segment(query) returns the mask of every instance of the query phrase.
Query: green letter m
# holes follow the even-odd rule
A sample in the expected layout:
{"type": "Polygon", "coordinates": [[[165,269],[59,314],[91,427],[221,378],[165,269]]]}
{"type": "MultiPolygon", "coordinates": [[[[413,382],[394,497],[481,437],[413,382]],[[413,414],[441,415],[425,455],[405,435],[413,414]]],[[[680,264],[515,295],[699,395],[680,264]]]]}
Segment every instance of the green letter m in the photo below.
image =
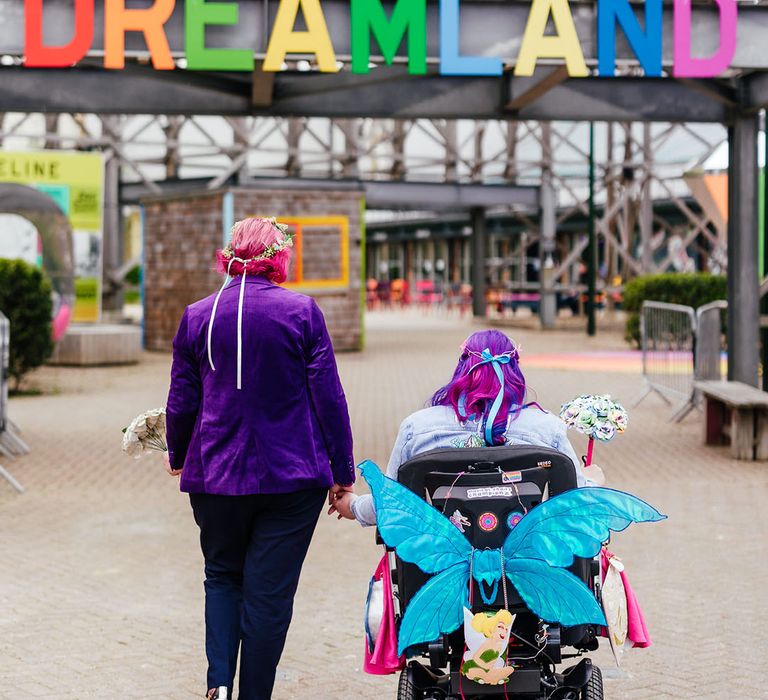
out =
{"type": "Polygon", "coordinates": [[[379,45],[386,64],[390,66],[406,32],[408,32],[408,71],[412,74],[426,74],[426,0],[397,0],[389,20],[386,15],[380,0],[351,0],[351,31],[352,73],[368,74],[371,50],[371,34],[375,38],[379,45]]]}

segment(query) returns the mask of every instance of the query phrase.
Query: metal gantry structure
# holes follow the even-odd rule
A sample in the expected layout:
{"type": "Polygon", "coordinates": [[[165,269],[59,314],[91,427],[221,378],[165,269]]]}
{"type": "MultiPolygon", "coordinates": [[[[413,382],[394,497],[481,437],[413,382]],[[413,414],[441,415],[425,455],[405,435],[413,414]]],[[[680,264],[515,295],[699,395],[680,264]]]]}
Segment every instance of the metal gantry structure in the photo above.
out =
{"type": "MultiPolygon", "coordinates": [[[[213,189],[231,180],[246,182],[253,177],[362,180],[373,181],[540,185],[543,181],[556,191],[558,204],[555,230],[575,216],[588,216],[587,189],[589,151],[585,123],[501,120],[375,119],[337,119],[272,117],[218,117],[187,115],[111,115],[10,113],[0,115],[0,146],[15,148],[53,148],[104,151],[110,176],[106,228],[108,273],[122,267],[118,241],[111,241],[115,202],[120,203],[119,183],[136,183],[147,193],[158,193],[171,182],[183,187],[185,180],[213,189]]],[[[608,272],[627,276],[671,270],[676,263],[671,253],[658,257],[671,236],[679,236],[683,250],[697,243],[715,253],[712,265],[724,271],[725,233],[701,210],[691,207],[683,177],[686,172],[701,166],[727,136],[725,129],[716,125],[660,124],[621,122],[598,124],[603,139],[597,151],[598,174],[596,200],[601,204],[596,226],[605,246],[608,272]],[[684,221],[683,227],[653,213],[653,200],[667,199],[684,221]]],[[[540,235],[540,220],[524,209],[509,207],[527,226],[525,246],[535,244],[540,235]]],[[[555,270],[556,279],[582,255],[588,241],[580,235],[555,270]]]]}

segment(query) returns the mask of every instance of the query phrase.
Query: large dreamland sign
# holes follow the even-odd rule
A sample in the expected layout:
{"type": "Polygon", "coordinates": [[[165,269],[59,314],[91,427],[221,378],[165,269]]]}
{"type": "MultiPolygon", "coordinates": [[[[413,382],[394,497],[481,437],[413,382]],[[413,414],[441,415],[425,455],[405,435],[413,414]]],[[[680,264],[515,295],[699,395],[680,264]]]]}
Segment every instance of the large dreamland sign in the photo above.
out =
{"type": "MultiPolygon", "coordinates": [[[[183,48],[187,71],[255,71],[255,46],[244,42],[242,47],[215,48],[206,41],[211,32],[236,27],[240,20],[240,3],[198,0],[156,0],[139,4],[122,0],[103,0],[103,13],[93,0],[73,0],[73,26],[68,44],[47,42],[45,0],[24,0],[24,65],[31,68],[64,68],[76,64],[92,51],[95,29],[102,38],[104,68],[121,70],[125,65],[126,33],[141,33],[155,70],[173,70],[177,65],[168,42],[167,25],[174,13],[183,8],[183,48]],[[103,15],[103,35],[97,25],[97,15],[103,15]]],[[[352,73],[369,73],[372,54],[378,55],[389,65],[404,45],[409,73],[420,75],[428,72],[428,0],[399,0],[382,4],[381,0],[349,0],[348,10],[349,37],[331,36],[322,0],[279,0],[259,70],[279,72],[291,56],[310,56],[320,72],[337,72],[340,68],[334,43],[349,47],[352,73]]],[[[626,43],[646,77],[659,77],[666,73],[679,78],[709,78],[723,74],[731,65],[737,46],[737,1],[717,0],[712,4],[720,40],[703,55],[696,45],[691,0],[673,0],[672,36],[665,36],[662,0],[631,4],[626,0],[597,0],[595,18],[597,74],[606,77],[616,74],[616,41],[626,43]],[[671,67],[663,68],[662,38],[673,43],[671,67]]],[[[590,76],[569,0],[532,0],[514,61],[514,76],[532,76],[538,61],[563,62],[570,77],[590,76]]],[[[439,71],[441,75],[501,76],[510,57],[464,54],[460,0],[439,0],[436,30],[439,36],[439,71]]],[[[510,27],[510,37],[519,33],[520,28],[510,27]]]]}

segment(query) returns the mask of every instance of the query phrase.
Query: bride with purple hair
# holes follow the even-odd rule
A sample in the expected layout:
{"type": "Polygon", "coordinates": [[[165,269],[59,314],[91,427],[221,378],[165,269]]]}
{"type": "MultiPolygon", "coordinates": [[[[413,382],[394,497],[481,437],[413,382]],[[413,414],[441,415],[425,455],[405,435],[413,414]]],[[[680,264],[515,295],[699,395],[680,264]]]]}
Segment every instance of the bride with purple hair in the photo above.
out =
{"type": "MultiPolygon", "coordinates": [[[[559,417],[546,411],[536,401],[527,401],[527,387],[520,365],[520,352],[508,336],[497,330],[490,329],[472,333],[461,346],[459,359],[451,380],[435,392],[428,407],[412,413],[401,424],[387,467],[387,475],[396,480],[399,466],[418,454],[438,448],[495,446],[508,444],[541,446],[555,449],[571,457],[580,487],[602,485],[604,478],[601,470],[596,464],[584,469],[566,435],[566,427],[559,417]]],[[[339,518],[355,519],[363,526],[376,525],[376,515],[372,497],[348,492],[334,502],[328,514],[338,513],[339,518]]]]}

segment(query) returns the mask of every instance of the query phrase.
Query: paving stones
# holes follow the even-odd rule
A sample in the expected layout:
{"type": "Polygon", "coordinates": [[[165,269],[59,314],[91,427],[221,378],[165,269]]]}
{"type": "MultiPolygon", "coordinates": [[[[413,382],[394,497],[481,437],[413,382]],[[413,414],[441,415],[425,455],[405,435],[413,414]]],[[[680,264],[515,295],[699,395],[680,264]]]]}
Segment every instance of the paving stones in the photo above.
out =
{"type": "MultiPolygon", "coordinates": [[[[47,395],[12,399],[11,414],[33,451],[29,456],[6,464],[28,489],[21,497],[0,481],[0,698],[196,698],[204,692],[202,560],[188,503],[157,459],[131,460],[120,452],[120,428],[140,411],[165,403],[169,356],[147,353],[138,367],[102,369],[43,368],[34,379],[47,395]]],[[[610,652],[604,648],[595,657],[606,670],[606,697],[618,699],[701,698],[747,699],[768,697],[763,678],[768,662],[768,609],[764,603],[768,568],[768,464],[731,461],[726,449],[701,446],[701,414],[692,414],[680,426],[668,423],[669,409],[653,396],[630,411],[630,429],[608,446],[598,446],[595,456],[613,485],[642,496],[671,517],[662,524],[633,527],[615,538],[612,547],[623,560],[646,613],[655,646],[626,653],[623,669],[611,672],[610,652]]],[[[276,700],[394,699],[395,680],[362,674],[362,607],[368,579],[380,554],[373,542],[373,531],[322,516],[303,574],[294,617],[275,692],[276,700]]],[[[369,316],[366,352],[338,355],[340,369],[352,411],[357,459],[370,458],[385,464],[399,422],[450,377],[460,343],[472,329],[472,322],[436,316],[384,312],[369,316]]],[[[580,392],[608,392],[629,407],[642,388],[639,375],[530,368],[525,374],[540,403],[553,409],[580,392]]],[[[578,333],[521,331],[512,334],[523,344],[523,360],[534,353],[621,348],[618,335],[587,339],[578,333]]]]}

